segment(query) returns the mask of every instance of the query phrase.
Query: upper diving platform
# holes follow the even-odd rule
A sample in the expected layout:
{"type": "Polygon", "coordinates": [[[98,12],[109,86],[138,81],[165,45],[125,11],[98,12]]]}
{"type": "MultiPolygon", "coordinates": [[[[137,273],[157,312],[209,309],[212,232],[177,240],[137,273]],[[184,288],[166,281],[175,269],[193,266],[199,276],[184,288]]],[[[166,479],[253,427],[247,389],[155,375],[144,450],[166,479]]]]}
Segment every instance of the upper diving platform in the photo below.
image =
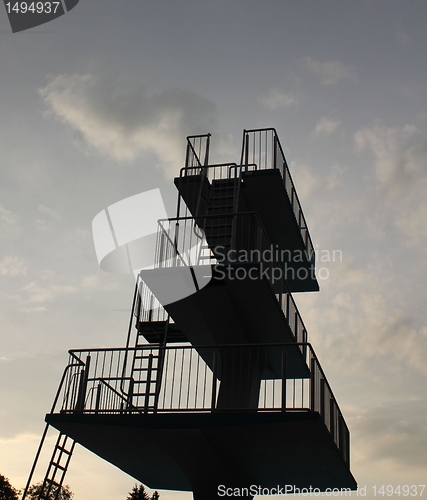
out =
{"type": "Polygon", "coordinates": [[[206,232],[208,242],[212,248],[223,243],[214,238],[212,226],[219,226],[220,221],[212,217],[249,212],[256,213],[269,242],[270,249],[279,257],[288,286],[291,292],[319,291],[319,287],[315,274],[315,252],[294,183],[289,170],[284,153],[275,129],[244,130],[240,164],[233,163],[219,164],[209,164],[209,136],[205,136],[203,164],[200,159],[203,155],[202,137],[188,138],[186,165],[174,181],[179,192],[178,215],[183,212],[180,202],[184,202],[186,208],[206,232]]]}

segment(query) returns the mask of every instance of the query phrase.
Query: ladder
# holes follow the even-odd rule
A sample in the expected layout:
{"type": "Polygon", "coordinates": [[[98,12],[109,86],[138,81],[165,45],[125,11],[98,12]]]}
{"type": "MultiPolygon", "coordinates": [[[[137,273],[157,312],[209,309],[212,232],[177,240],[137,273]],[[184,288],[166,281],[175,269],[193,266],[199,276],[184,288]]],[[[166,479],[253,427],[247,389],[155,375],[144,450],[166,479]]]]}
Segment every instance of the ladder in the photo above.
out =
{"type": "Polygon", "coordinates": [[[169,330],[170,320],[169,315],[167,319],[164,323],[164,332],[163,337],[159,343],[153,344],[148,344],[143,342],[144,332],[138,319],[136,326],[137,330],[135,346],[131,369],[131,383],[129,399],[132,407],[142,409],[144,413],[153,412],[157,411],[163,372],[165,353],[165,347],[169,330]]]}
{"type": "Polygon", "coordinates": [[[210,249],[215,253],[215,247],[223,247],[225,252],[229,250],[232,244],[233,228],[233,218],[232,214],[237,210],[236,203],[237,190],[236,187],[236,179],[231,178],[229,179],[220,179],[212,181],[212,188],[207,209],[207,216],[204,228],[206,240],[210,249]]]}
{"type": "Polygon", "coordinates": [[[55,500],[60,496],[61,489],[75,446],[75,441],[68,437],[67,435],[60,433],[57,440],[43,483],[38,500],[55,500]]]}
{"type": "MultiPolygon", "coordinates": [[[[69,466],[76,442],[71,438],[65,434],[59,433],[47,470],[46,474],[41,487],[37,492],[37,500],[57,500],[61,497],[61,492],[64,479],[69,466]]],[[[26,498],[34,471],[49,427],[49,423],[45,429],[35,459],[29,478],[22,497],[22,500],[26,498]]]]}

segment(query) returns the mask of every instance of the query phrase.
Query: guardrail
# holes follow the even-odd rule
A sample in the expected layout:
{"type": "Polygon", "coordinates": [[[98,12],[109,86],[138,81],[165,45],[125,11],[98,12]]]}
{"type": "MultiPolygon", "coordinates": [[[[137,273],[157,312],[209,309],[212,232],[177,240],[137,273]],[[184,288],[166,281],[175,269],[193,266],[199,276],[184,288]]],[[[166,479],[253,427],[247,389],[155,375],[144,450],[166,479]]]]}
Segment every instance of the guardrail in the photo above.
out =
{"type": "MultiPolygon", "coordinates": [[[[196,219],[189,217],[173,218],[159,221],[156,250],[155,266],[159,268],[206,265],[229,267],[235,269],[242,268],[249,275],[261,280],[261,271],[270,284],[275,295],[281,309],[297,342],[308,342],[308,333],[283,274],[283,264],[277,260],[262,223],[255,212],[248,212],[200,217],[196,219]],[[225,240],[220,241],[227,225],[231,231],[225,240]]],[[[153,313],[143,312],[143,319],[152,321],[148,316],[166,319],[166,315],[161,305],[145,285],[141,285],[141,300],[139,306],[142,312],[155,309],[153,313]]]]}
{"type": "Polygon", "coordinates": [[[209,156],[210,140],[211,134],[205,134],[201,135],[187,136],[187,141],[186,156],[185,165],[189,167],[206,165],[209,161],[209,156]]]}
{"type": "Polygon", "coordinates": [[[286,191],[290,202],[310,261],[314,256],[314,247],[309,233],[308,228],[290,171],[279,139],[275,128],[266,128],[260,129],[243,130],[243,136],[241,162],[242,166],[253,164],[257,165],[259,170],[274,169],[278,169],[281,173],[286,191]]]}
{"type": "Polygon", "coordinates": [[[264,412],[317,412],[344,460],[349,465],[349,432],[335,397],[311,345],[307,343],[204,346],[172,346],[162,347],[154,345],[138,348],[81,349],[69,351],[70,358],[55,400],[60,404],[60,413],[105,414],[159,413],[255,411],[264,412]],[[162,367],[162,377],[155,372],[162,367]],[[156,396],[153,405],[153,392],[156,396]]]}

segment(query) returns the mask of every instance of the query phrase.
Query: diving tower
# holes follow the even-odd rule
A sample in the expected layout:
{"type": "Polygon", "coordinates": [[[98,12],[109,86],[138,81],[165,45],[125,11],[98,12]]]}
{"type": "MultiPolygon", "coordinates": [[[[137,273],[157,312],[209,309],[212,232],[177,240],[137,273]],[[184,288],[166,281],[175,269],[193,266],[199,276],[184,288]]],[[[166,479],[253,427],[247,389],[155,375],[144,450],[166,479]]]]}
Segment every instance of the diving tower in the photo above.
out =
{"type": "MultiPolygon", "coordinates": [[[[218,499],[218,487],[247,488],[254,484],[266,489],[279,485],[323,491],[329,488],[358,488],[350,469],[350,434],[343,415],[311,344],[292,294],[320,290],[315,272],[315,250],[276,129],[244,130],[241,155],[237,163],[210,164],[210,134],[188,137],[185,164],[174,181],[178,194],[176,216],[158,221],[154,266],[137,274],[126,345],[120,348],[72,349],[52,409],[46,416],[46,423],[60,433],[45,479],[46,489],[62,483],[75,443],[79,444],[153,489],[192,491],[196,500],[218,499]]],[[[254,498],[250,489],[243,498],[254,498]]]]}

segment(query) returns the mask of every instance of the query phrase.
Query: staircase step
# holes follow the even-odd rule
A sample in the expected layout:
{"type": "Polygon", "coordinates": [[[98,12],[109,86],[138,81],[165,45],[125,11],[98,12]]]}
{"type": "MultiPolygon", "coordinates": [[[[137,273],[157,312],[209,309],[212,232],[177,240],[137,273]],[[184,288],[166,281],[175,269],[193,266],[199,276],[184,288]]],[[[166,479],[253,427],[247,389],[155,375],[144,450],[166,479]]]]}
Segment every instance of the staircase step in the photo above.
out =
{"type": "Polygon", "coordinates": [[[56,446],[56,450],[57,449],[64,453],[68,455],[70,455],[73,453],[69,450],[68,450],[65,448],[61,446],[56,446]]]}
{"type": "Polygon", "coordinates": [[[58,463],[54,462],[51,462],[51,466],[52,466],[63,471],[67,470],[66,469],[66,468],[58,463]]]}
{"type": "MultiPolygon", "coordinates": [[[[135,367],[131,370],[134,372],[138,372],[137,371],[141,372],[143,371],[147,371],[150,369],[147,367],[141,367],[139,368],[135,367]]],[[[156,370],[157,372],[158,368],[156,365],[155,367],[151,367],[152,372],[153,371],[156,370]]]]}
{"type": "MultiPolygon", "coordinates": [[[[212,206],[208,207],[207,214],[208,216],[217,215],[228,215],[233,213],[233,205],[228,205],[222,206],[224,205],[221,205],[217,206],[212,206]]],[[[208,222],[209,218],[207,218],[206,222],[208,222]]]]}
{"type": "Polygon", "coordinates": [[[223,204],[232,205],[232,201],[234,200],[234,195],[224,195],[222,196],[214,196],[210,198],[210,201],[209,206],[215,205],[213,206],[218,206],[219,204],[214,202],[222,201],[221,205],[223,204]]]}
{"type": "MultiPolygon", "coordinates": [[[[54,480],[49,478],[45,478],[46,483],[49,483],[53,485],[54,486],[59,487],[59,483],[55,481],[54,480]]],[[[51,497],[47,497],[45,498],[50,498],[51,497]]],[[[40,498],[44,498],[45,497],[42,497],[40,498]]]]}

